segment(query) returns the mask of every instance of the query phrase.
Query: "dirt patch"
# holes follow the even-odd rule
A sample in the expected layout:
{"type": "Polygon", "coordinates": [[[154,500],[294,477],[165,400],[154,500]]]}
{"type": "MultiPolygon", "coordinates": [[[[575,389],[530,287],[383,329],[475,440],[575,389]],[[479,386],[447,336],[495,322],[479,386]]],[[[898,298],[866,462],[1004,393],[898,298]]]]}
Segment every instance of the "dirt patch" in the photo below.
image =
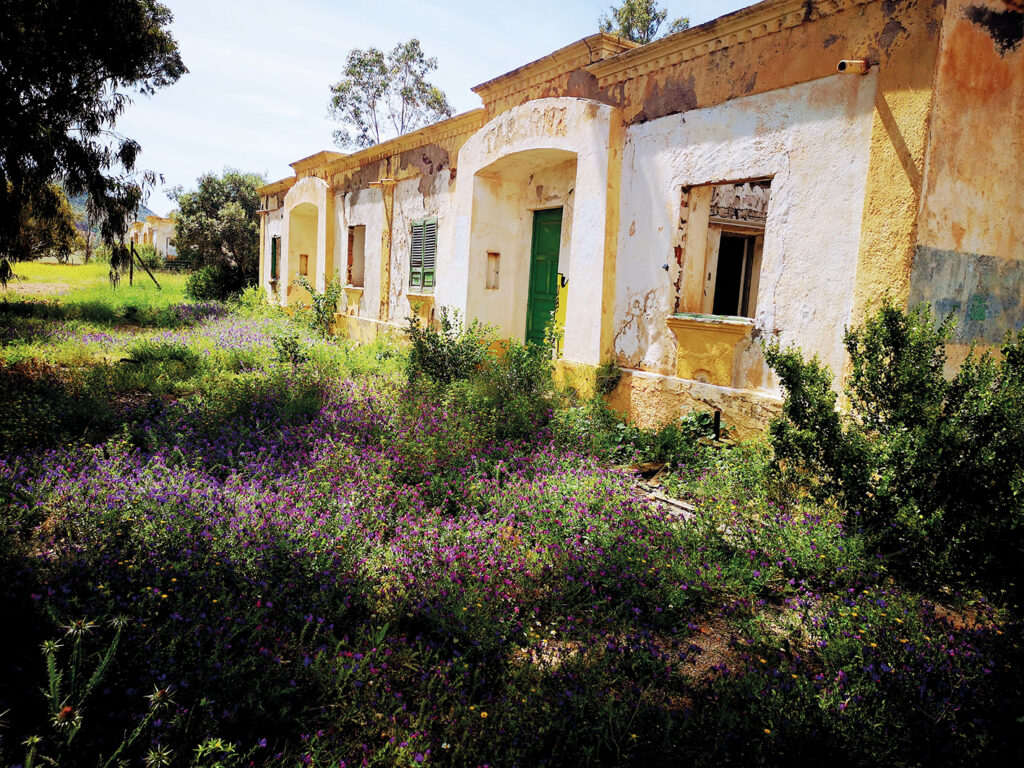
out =
{"type": "Polygon", "coordinates": [[[66,294],[71,290],[72,285],[64,283],[49,283],[27,282],[15,280],[7,284],[8,285],[5,295],[14,294],[33,296],[53,296],[66,294]]]}

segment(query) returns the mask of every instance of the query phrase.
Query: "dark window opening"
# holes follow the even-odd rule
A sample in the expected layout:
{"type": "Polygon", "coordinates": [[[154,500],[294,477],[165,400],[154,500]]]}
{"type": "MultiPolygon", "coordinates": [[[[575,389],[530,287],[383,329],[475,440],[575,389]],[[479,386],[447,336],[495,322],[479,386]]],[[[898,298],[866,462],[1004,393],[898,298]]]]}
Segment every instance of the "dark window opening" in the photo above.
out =
{"type": "Polygon", "coordinates": [[[755,248],[755,237],[722,232],[719,248],[712,313],[720,315],[750,316],[750,290],[755,248]]]}

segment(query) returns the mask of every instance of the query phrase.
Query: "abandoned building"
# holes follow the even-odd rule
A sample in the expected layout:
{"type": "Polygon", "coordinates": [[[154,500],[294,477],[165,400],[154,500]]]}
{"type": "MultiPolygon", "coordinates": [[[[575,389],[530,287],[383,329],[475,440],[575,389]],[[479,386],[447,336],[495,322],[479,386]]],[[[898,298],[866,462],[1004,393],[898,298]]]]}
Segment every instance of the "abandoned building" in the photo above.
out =
{"type": "Polygon", "coordinates": [[[129,228],[127,234],[127,240],[138,245],[145,244],[152,245],[157,255],[166,261],[174,261],[177,257],[175,242],[175,227],[172,219],[149,214],[144,220],[134,222],[129,228]]]}
{"type": "Polygon", "coordinates": [[[1024,3],[1016,0],[769,0],[640,47],[606,34],[594,34],[475,87],[483,107],[353,154],[324,151],[294,162],[294,176],[262,187],[261,285],[285,304],[309,297],[294,281],[302,274],[320,291],[335,275],[346,288],[337,323],[340,333],[362,340],[403,327],[411,313],[430,321],[443,306],[493,325],[504,337],[537,341],[553,316],[564,332],[557,370],[580,387],[600,364],[614,360],[624,372],[610,402],[642,425],[662,422],[693,408],[719,408],[740,433],[762,428],[780,403],[778,385],[762,360],[761,340],[774,337],[818,356],[839,374],[844,368],[843,332],[886,294],[907,305],[923,301],[960,319],[949,359],[962,360],[971,342],[996,343],[1024,323],[1024,3]]]}

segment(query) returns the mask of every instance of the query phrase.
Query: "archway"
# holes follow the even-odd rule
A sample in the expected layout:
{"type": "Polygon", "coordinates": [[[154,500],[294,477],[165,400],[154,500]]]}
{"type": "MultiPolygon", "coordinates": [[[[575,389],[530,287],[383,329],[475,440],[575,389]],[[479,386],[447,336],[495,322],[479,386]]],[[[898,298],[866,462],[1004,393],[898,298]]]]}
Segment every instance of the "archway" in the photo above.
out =
{"type": "Polygon", "coordinates": [[[309,292],[297,283],[299,277],[303,277],[312,285],[316,285],[318,244],[318,227],[319,209],[311,203],[300,203],[290,210],[288,221],[288,256],[287,303],[308,303],[311,299],[309,292]]]}

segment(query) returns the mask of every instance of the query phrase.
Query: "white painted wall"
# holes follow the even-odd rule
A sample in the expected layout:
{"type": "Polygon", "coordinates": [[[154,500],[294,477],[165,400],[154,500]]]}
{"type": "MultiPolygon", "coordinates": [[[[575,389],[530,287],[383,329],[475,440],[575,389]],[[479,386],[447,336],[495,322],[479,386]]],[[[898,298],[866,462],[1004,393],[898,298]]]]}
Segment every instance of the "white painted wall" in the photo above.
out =
{"type": "MultiPolygon", "coordinates": [[[[876,76],[838,75],[628,127],[624,155],[615,316],[615,351],[621,365],[668,375],[675,374],[676,340],[664,321],[674,309],[677,268],[672,247],[678,226],[681,187],[772,176],[755,322],[762,335],[778,334],[784,344],[797,344],[808,354],[816,353],[837,373],[843,365],[842,335],[852,307],[867,171],[876,76]]],[[[775,389],[769,377],[763,387],[775,389]]]]}
{"type": "MultiPolygon", "coordinates": [[[[434,217],[438,219],[437,236],[437,258],[435,295],[445,282],[451,280],[451,274],[443,263],[441,254],[450,252],[453,248],[454,220],[452,213],[453,192],[449,172],[443,172],[436,175],[428,192],[424,195],[419,191],[420,177],[399,181],[394,190],[394,209],[392,234],[390,320],[403,325],[412,312],[406,296],[409,292],[411,240],[411,223],[416,220],[434,217]]],[[[459,309],[464,312],[465,306],[460,304],[459,309]]]]}
{"type": "MultiPolygon", "coordinates": [[[[496,116],[462,146],[458,158],[459,179],[454,204],[456,219],[454,247],[450,254],[441,252],[447,272],[455,277],[437,288],[438,304],[468,307],[470,316],[492,317],[512,335],[521,338],[525,324],[526,300],[524,272],[528,274],[529,238],[533,209],[554,207],[570,203],[569,188],[573,190],[568,222],[563,218],[563,242],[570,257],[567,269],[569,281],[564,353],[568,360],[597,364],[601,354],[601,300],[603,275],[611,121],[620,119],[616,109],[587,99],[551,98],[532,101],[496,116]],[[490,306],[497,298],[478,288],[483,285],[487,249],[502,251],[504,271],[505,250],[489,246],[492,233],[495,239],[516,238],[519,243],[515,277],[519,292],[513,292],[511,308],[506,303],[508,296],[501,296],[502,307],[490,306]],[[489,178],[516,179],[523,199],[514,201],[522,212],[514,234],[507,225],[497,223],[500,213],[487,207],[500,201],[489,178]],[[536,198],[536,186],[550,186],[555,197],[544,202],[545,190],[536,198]]],[[[499,207],[509,211],[509,203],[499,207]]]]}
{"type": "MultiPolygon", "coordinates": [[[[329,212],[333,200],[328,183],[316,177],[304,177],[296,182],[285,195],[283,211],[284,225],[282,236],[282,250],[280,270],[281,277],[288,276],[288,284],[292,281],[298,270],[298,256],[302,253],[308,253],[310,262],[308,279],[315,289],[322,292],[325,288],[325,266],[333,238],[328,235],[328,231],[333,235],[334,222],[329,212]],[[305,249],[312,246],[302,238],[309,238],[304,234],[296,235],[291,231],[293,222],[298,224],[301,231],[308,228],[307,217],[311,209],[315,211],[315,247],[312,252],[305,249]],[[299,217],[292,217],[292,211],[301,209],[299,217]]],[[[282,302],[288,302],[287,284],[281,284],[280,289],[282,302]]]]}

